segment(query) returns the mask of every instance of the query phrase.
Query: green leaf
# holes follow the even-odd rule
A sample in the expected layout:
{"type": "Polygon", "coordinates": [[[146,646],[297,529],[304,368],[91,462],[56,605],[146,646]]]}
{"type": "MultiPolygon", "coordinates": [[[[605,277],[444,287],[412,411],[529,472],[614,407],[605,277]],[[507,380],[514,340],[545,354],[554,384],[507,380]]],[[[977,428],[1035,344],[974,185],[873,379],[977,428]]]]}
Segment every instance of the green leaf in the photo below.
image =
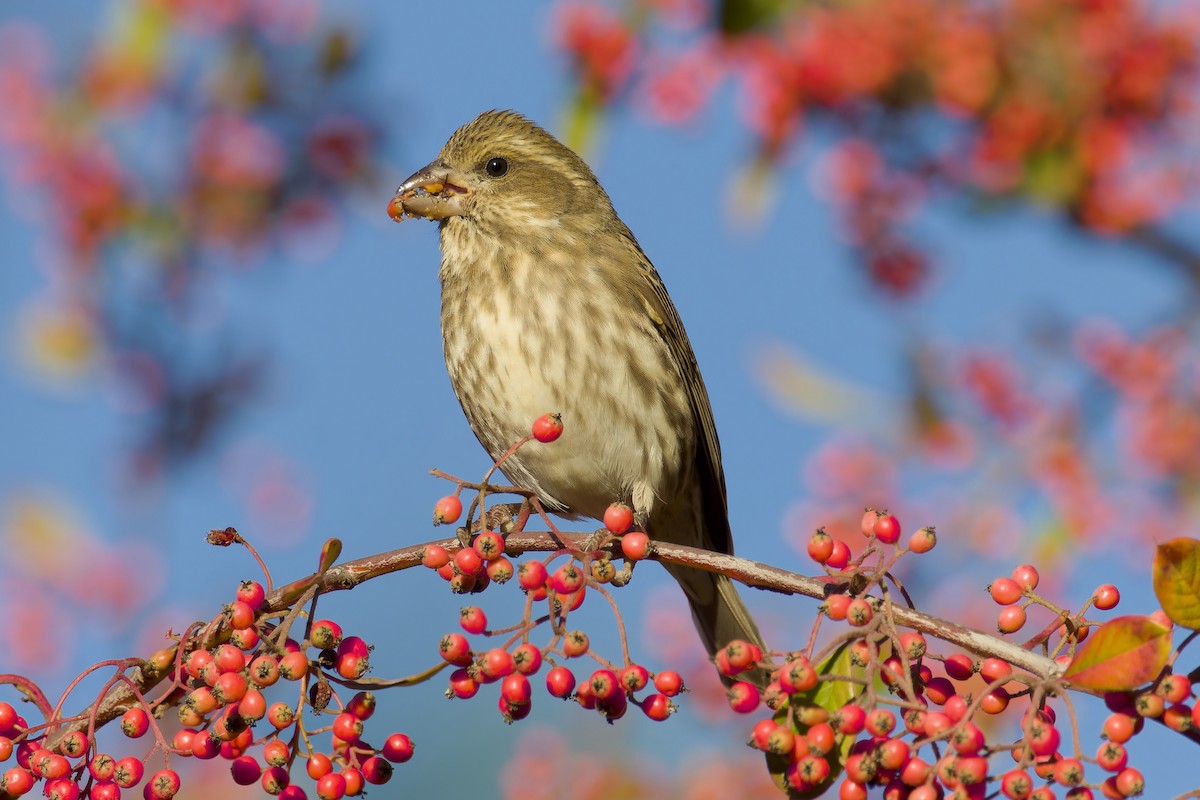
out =
{"type": "Polygon", "coordinates": [[[1171,650],[1171,630],[1147,617],[1130,615],[1114,619],[1100,626],[1077,651],[1063,677],[1077,686],[1103,691],[1130,690],[1155,679],[1166,664],[1171,650]]]}
{"type": "MultiPolygon", "coordinates": [[[[821,796],[829,791],[842,771],[856,737],[839,735],[838,748],[825,756],[830,768],[830,776],[827,783],[813,790],[802,792],[791,791],[786,782],[786,771],[789,765],[789,759],[767,753],[767,762],[770,773],[777,786],[793,800],[805,800],[821,796]]],[[[845,680],[822,680],[812,690],[792,696],[787,704],[777,712],[774,718],[779,724],[789,724],[788,707],[793,706],[819,706],[831,715],[856,696],[857,685],[845,680]]],[[[840,647],[815,669],[822,676],[864,676],[865,670],[852,664],[848,643],[840,647]]],[[[811,726],[801,724],[796,727],[796,735],[804,735],[811,726]]]]}
{"type": "Polygon", "coordinates": [[[1200,629],[1200,540],[1186,537],[1181,537],[1159,544],[1155,555],[1153,567],[1153,585],[1155,593],[1164,611],[1174,623],[1190,629],[1200,629]]]}

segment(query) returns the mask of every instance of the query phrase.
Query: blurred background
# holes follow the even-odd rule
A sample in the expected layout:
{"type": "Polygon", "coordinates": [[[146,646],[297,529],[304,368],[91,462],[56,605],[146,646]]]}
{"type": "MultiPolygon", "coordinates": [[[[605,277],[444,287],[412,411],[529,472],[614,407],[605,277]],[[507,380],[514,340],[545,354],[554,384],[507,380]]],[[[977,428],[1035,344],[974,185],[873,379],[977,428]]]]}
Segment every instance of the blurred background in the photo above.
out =
{"type": "MultiPolygon", "coordinates": [[[[312,572],[323,540],[337,535],[351,558],[446,535],[429,523],[434,501],[450,489],[427,470],[480,477],[489,465],[460,413],[440,360],[436,227],[389,221],[384,210],[397,183],[433,158],[453,130],[487,108],[516,108],[583,151],[669,287],[700,359],[721,435],[737,554],[812,574],[803,543],[818,525],[851,542],[864,506],[889,507],[909,530],[936,525],[939,549],[908,564],[904,578],[920,608],[992,631],[996,612],[983,587],[1022,562],[1039,566],[1045,596],[1077,608],[1099,583],[1116,582],[1125,597],[1117,613],[1148,613],[1157,607],[1147,581],[1155,540],[1195,533],[1200,462],[1200,361],[1197,357],[1197,12],[1192,4],[1135,0],[739,0],[616,0],[605,2],[398,4],[367,0],[117,0],[0,5],[0,564],[0,671],[34,675],[52,698],[89,663],[157,650],[167,632],[213,616],[256,567],[243,552],[207,548],[204,532],[233,524],[261,549],[278,583],[312,572]]],[[[392,783],[414,793],[501,796],[655,797],[774,796],[745,740],[750,723],[726,712],[673,582],[650,566],[619,596],[638,659],[652,669],[679,668],[695,690],[666,724],[630,714],[610,730],[598,716],[538,694],[531,718],[505,729],[488,688],[472,701],[446,701],[442,683],[386,693],[367,737],[406,731],[418,749],[392,783]]],[[[322,602],[322,610],[374,644],[374,675],[401,676],[429,666],[464,602],[425,570],[396,575],[322,602]]],[[[1153,725],[1129,747],[1156,798],[1195,788],[1176,766],[1190,744],[1153,725]]],[[[749,599],[773,645],[798,648],[807,640],[816,604],[754,594],[749,599]]],[[[182,797],[235,796],[222,764],[190,765],[182,797]]],[[[610,614],[585,606],[580,620],[611,658],[620,655],[610,614]]],[[[519,613],[513,585],[478,598],[496,625],[519,613]]],[[[1103,704],[1082,702],[1083,751],[1093,754],[1103,704]]],[[[66,707],[87,704],[87,682],[66,707]]],[[[1050,620],[1032,613],[1029,634],[1050,620]]]]}

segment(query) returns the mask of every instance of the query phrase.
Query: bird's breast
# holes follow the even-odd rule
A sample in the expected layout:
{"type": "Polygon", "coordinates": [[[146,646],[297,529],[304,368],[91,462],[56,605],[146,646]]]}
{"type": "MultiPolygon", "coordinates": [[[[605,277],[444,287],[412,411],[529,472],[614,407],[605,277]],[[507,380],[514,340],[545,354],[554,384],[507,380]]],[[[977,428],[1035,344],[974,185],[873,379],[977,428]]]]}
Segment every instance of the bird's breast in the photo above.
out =
{"type": "Polygon", "coordinates": [[[501,467],[512,482],[533,490],[557,510],[598,518],[614,500],[632,501],[643,514],[675,493],[695,453],[694,420],[667,347],[643,309],[622,294],[610,270],[622,268],[585,248],[557,248],[530,243],[520,248],[488,247],[443,236],[442,325],[446,363],[453,386],[475,433],[494,460],[530,431],[533,420],[546,412],[562,413],[565,433],[555,443],[528,442],[501,467]]]}

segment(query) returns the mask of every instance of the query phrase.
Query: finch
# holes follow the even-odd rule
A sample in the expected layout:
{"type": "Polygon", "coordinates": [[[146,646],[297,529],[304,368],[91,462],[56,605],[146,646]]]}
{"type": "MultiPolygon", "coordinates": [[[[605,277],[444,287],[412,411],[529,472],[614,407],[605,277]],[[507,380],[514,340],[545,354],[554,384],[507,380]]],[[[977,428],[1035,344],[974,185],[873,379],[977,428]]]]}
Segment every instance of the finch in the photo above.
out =
{"type": "MultiPolygon", "coordinates": [[[[731,554],[733,550],[720,448],[708,396],[684,327],[660,277],[585,161],[539,126],[513,111],[487,111],[455,132],[435,160],[402,183],[388,209],[397,220],[408,214],[438,221],[441,247],[441,323],[445,360],[454,391],[477,438],[494,461],[529,432],[532,421],[547,412],[560,412],[566,429],[554,444],[521,447],[500,469],[512,483],[535,492],[546,510],[569,518],[600,518],[613,501],[629,502],[638,524],[651,538],[731,554]]],[[[687,595],[696,627],[710,656],[734,638],[763,645],[755,624],[729,577],[669,563],[666,567],[687,595]]]]}

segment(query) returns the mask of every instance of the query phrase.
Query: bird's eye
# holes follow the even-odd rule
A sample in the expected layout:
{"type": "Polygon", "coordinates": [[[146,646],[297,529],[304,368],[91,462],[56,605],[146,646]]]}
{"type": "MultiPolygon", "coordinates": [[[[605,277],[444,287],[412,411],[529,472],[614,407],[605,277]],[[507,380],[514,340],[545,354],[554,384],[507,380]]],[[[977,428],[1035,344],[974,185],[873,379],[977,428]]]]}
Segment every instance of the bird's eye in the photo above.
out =
{"type": "Polygon", "coordinates": [[[493,157],[485,164],[485,170],[489,176],[496,178],[501,177],[507,173],[509,165],[506,159],[499,157],[493,157]]]}

